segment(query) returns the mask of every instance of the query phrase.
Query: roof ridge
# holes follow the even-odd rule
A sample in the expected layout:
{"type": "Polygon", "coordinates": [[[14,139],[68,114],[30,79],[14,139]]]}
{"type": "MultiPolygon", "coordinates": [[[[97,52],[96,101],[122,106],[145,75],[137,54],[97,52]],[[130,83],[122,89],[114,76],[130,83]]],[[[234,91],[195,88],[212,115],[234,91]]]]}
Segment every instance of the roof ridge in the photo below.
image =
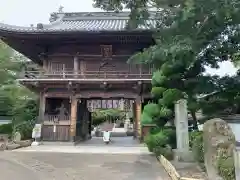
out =
{"type": "MultiPolygon", "coordinates": [[[[130,11],[111,12],[107,11],[108,12],[105,11],[101,12],[59,12],[55,12],[50,15],[50,21],[51,23],[60,19],[64,21],[67,20],[65,21],[73,20],[71,21],[86,20],[124,20],[128,20],[129,18],[130,11]]],[[[156,11],[149,11],[151,18],[153,13],[156,13],[156,11]]]]}

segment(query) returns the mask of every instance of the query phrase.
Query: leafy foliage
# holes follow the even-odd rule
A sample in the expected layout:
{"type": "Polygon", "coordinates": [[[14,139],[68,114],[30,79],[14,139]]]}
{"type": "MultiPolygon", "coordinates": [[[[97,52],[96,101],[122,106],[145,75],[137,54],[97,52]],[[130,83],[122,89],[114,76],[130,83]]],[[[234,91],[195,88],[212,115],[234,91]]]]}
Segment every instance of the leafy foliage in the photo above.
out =
{"type": "Polygon", "coordinates": [[[173,156],[172,149],[176,147],[176,141],[175,130],[171,129],[163,129],[153,128],[155,129],[150,132],[153,132],[149,134],[145,137],[144,141],[146,144],[150,152],[154,152],[155,156],[164,155],[167,159],[172,160],[173,156]]]}
{"type": "Polygon", "coordinates": [[[239,104],[240,90],[239,75],[237,74],[236,76],[230,77],[227,76],[220,78],[216,81],[217,86],[217,91],[208,95],[204,97],[199,100],[199,105],[201,106],[203,113],[209,116],[224,115],[240,113],[240,102],[239,104]]]}
{"type": "Polygon", "coordinates": [[[223,177],[224,180],[231,180],[235,179],[235,171],[234,160],[233,156],[232,156],[225,155],[229,153],[225,152],[220,152],[220,154],[218,158],[219,158],[217,164],[218,172],[221,177],[223,177]]]}
{"type": "Polygon", "coordinates": [[[8,134],[10,137],[12,134],[13,128],[12,123],[8,123],[10,124],[6,124],[0,125],[0,134],[8,134]]]}
{"type": "Polygon", "coordinates": [[[194,158],[200,165],[204,164],[204,157],[203,140],[203,136],[202,132],[191,132],[190,136],[189,137],[189,143],[193,153],[194,158]]]}
{"type": "Polygon", "coordinates": [[[34,94],[24,87],[19,84],[16,79],[25,63],[26,59],[22,56],[18,54],[5,44],[0,40],[0,115],[5,116],[12,116],[12,129],[16,130],[15,126],[23,128],[18,128],[23,137],[26,136],[28,137],[31,136],[31,130],[28,130],[33,127],[27,122],[35,120],[38,112],[38,102],[34,94]],[[19,124],[28,124],[24,126],[19,124]]]}
{"type": "MultiPolygon", "coordinates": [[[[211,0],[207,1],[189,0],[183,0],[179,1],[175,0],[146,0],[142,1],[134,0],[94,0],[95,6],[110,11],[120,11],[124,8],[130,9],[128,28],[135,29],[140,24],[146,23],[149,18],[153,17],[158,21],[156,27],[153,28],[154,33],[155,45],[148,48],[143,51],[136,54],[129,59],[130,62],[147,63],[153,64],[156,70],[153,75],[152,82],[153,88],[152,93],[157,101],[160,109],[164,106],[164,110],[168,111],[172,110],[173,103],[179,99],[185,97],[188,101],[188,106],[192,116],[195,121],[195,127],[197,127],[196,114],[200,107],[206,105],[206,103],[199,104],[197,97],[198,95],[211,93],[218,90],[218,82],[223,82],[218,77],[214,76],[204,75],[206,65],[214,68],[218,68],[218,63],[223,61],[230,60],[238,61],[239,53],[239,45],[240,35],[239,37],[240,20],[239,16],[240,12],[240,1],[236,0],[211,0]],[[155,12],[150,12],[151,8],[154,8],[155,12]]],[[[161,122],[162,118],[160,114],[158,118],[161,122]]],[[[160,113],[165,115],[171,113],[160,113]]],[[[213,103],[212,106],[217,105],[213,103]]]]}
{"type": "Polygon", "coordinates": [[[114,120],[118,119],[120,120],[124,118],[125,117],[125,113],[123,111],[116,109],[98,109],[92,113],[92,117],[93,125],[96,126],[108,120],[114,120]]]}

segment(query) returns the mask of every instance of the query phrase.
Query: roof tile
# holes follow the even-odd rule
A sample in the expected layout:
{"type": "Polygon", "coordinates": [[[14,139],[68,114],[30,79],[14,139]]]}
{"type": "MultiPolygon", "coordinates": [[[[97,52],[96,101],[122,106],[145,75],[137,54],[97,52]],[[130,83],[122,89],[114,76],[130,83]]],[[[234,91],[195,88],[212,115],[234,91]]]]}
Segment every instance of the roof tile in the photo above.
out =
{"type": "MultiPolygon", "coordinates": [[[[95,13],[56,13],[52,15],[55,19],[52,19],[50,24],[43,25],[43,28],[31,27],[25,27],[15,26],[3,24],[0,23],[0,31],[7,31],[14,32],[12,31],[21,32],[60,32],[77,31],[81,32],[90,31],[122,31],[126,30],[126,26],[129,19],[128,17],[129,13],[130,12],[112,13],[99,12],[95,13]]],[[[156,25],[156,20],[152,18],[151,18],[144,23],[146,24],[139,25],[139,27],[135,30],[145,30],[150,29],[156,25]]]]}

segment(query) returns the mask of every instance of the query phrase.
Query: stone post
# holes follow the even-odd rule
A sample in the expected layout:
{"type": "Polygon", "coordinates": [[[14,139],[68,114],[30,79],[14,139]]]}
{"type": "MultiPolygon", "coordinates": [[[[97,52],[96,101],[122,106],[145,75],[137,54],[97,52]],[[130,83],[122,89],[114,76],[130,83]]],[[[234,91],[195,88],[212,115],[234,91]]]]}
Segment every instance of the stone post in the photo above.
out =
{"type": "Polygon", "coordinates": [[[235,179],[238,180],[240,179],[240,147],[236,147],[234,150],[234,159],[235,173],[235,179]]]}
{"type": "Polygon", "coordinates": [[[75,140],[76,133],[76,129],[77,113],[77,99],[74,95],[71,100],[71,112],[70,127],[70,140],[73,141],[75,140]]]}
{"type": "Polygon", "coordinates": [[[178,160],[184,161],[188,161],[190,152],[189,151],[189,144],[188,125],[188,117],[187,106],[187,102],[185,99],[181,99],[175,103],[175,120],[176,132],[177,144],[177,148],[175,152],[175,158],[178,160]]]}

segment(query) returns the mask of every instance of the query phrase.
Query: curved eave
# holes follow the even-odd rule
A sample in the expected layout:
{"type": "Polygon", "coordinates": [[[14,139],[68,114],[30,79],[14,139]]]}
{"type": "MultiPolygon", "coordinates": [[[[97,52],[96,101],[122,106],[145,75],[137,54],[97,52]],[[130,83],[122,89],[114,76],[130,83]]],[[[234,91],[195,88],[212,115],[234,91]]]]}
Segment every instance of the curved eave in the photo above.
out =
{"type": "Polygon", "coordinates": [[[27,35],[39,35],[44,34],[42,35],[53,34],[74,34],[78,33],[89,34],[131,34],[140,34],[145,33],[149,34],[150,33],[152,34],[154,30],[152,29],[129,29],[113,30],[109,29],[99,30],[85,30],[74,28],[58,29],[54,29],[54,27],[50,28],[39,29],[35,28],[27,27],[15,26],[11,25],[3,24],[0,23],[0,36],[10,36],[15,34],[18,35],[16,34],[22,35],[20,34],[27,35]]]}

